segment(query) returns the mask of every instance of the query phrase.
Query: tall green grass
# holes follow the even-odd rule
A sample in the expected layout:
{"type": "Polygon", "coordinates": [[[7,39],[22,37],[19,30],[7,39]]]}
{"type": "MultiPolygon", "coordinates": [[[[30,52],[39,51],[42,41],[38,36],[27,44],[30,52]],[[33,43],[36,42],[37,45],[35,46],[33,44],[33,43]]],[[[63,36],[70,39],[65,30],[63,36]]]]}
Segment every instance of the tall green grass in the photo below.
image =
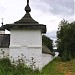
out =
{"type": "Polygon", "coordinates": [[[0,75],[67,75],[65,74],[69,75],[69,73],[72,73],[70,75],[75,75],[75,65],[74,67],[75,63],[75,60],[73,60],[66,62],[62,62],[60,58],[61,57],[58,57],[56,58],[43,68],[42,71],[36,70],[34,71],[29,68],[27,68],[24,64],[20,64],[20,63],[16,66],[11,64],[10,60],[7,58],[0,59],[0,75]]]}

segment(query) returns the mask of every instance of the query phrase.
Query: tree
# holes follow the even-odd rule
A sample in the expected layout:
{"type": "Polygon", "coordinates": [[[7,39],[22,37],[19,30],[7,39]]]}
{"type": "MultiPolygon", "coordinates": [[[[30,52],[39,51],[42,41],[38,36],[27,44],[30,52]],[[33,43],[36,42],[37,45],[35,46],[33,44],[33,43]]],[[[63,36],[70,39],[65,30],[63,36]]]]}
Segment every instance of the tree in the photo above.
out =
{"type": "Polygon", "coordinates": [[[53,50],[53,42],[50,38],[45,35],[42,35],[42,44],[47,46],[52,52],[53,50]]]}
{"type": "Polygon", "coordinates": [[[64,20],[63,19],[59,25],[59,27],[57,33],[57,49],[59,52],[59,56],[61,56],[63,60],[67,61],[70,60],[72,59],[70,58],[75,58],[75,22],[69,23],[66,21],[64,20]]]}
{"type": "Polygon", "coordinates": [[[70,38],[71,36],[70,41],[71,39],[70,44],[70,48],[72,56],[72,58],[75,58],[75,21],[71,23],[70,24],[71,28],[70,29],[71,33],[70,38]]]}

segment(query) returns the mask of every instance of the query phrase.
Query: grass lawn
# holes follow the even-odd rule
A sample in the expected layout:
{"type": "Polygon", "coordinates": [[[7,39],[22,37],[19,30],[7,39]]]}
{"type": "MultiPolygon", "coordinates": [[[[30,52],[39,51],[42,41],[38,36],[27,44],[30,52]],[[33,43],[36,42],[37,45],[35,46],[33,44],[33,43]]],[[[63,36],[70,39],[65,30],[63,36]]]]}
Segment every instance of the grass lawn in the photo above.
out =
{"type": "Polygon", "coordinates": [[[44,67],[42,71],[40,73],[37,69],[37,71],[32,71],[31,69],[25,68],[24,69],[23,65],[20,65],[16,67],[10,64],[9,60],[0,60],[0,75],[75,75],[75,59],[67,62],[63,62],[59,59],[61,58],[59,57],[55,58],[54,60],[44,67]]]}
{"type": "Polygon", "coordinates": [[[43,75],[75,75],[75,59],[67,62],[62,62],[60,58],[61,57],[58,57],[55,59],[47,65],[44,67],[42,71],[43,75]]]}

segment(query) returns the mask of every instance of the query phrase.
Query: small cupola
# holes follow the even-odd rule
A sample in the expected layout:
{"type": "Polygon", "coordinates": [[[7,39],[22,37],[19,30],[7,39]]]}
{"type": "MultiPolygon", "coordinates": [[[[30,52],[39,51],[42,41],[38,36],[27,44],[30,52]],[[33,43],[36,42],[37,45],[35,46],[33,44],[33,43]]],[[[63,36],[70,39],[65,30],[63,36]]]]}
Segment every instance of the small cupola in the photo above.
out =
{"type": "Polygon", "coordinates": [[[27,0],[27,4],[25,8],[26,13],[21,19],[17,21],[12,24],[7,24],[6,23],[5,28],[11,31],[11,29],[23,29],[21,30],[26,29],[28,30],[29,29],[37,30],[41,30],[42,33],[46,33],[46,25],[40,24],[32,18],[30,14],[31,10],[30,6],[29,5],[29,0],[27,0]]]}

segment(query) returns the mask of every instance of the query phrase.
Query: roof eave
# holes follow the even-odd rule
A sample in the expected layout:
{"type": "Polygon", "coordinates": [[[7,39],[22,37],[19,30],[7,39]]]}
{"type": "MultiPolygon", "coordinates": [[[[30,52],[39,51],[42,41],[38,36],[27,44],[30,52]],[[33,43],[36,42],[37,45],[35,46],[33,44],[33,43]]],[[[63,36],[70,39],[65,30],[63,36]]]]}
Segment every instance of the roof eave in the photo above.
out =
{"type": "Polygon", "coordinates": [[[40,30],[41,30],[42,33],[46,33],[47,29],[46,31],[46,25],[38,24],[39,25],[35,24],[34,25],[32,24],[33,25],[29,24],[7,24],[3,26],[5,27],[5,29],[9,30],[13,30],[17,29],[22,30],[37,30],[35,29],[40,30]]]}

